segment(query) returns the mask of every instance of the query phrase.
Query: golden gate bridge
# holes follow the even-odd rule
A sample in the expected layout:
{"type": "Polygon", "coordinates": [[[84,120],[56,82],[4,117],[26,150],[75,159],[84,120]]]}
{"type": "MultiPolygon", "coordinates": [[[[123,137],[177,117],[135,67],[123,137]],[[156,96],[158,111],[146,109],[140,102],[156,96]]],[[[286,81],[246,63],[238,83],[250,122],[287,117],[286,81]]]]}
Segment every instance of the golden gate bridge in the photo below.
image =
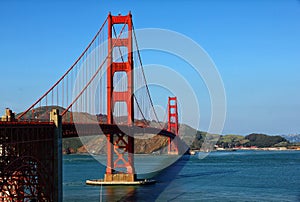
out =
{"type": "Polygon", "coordinates": [[[61,138],[96,135],[105,135],[106,139],[107,155],[106,170],[102,184],[124,184],[140,182],[136,175],[134,159],[134,140],[137,133],[161,135],[168,138],[168,153],[179,155],[184,153],[187,147],[180,140],[178,134],[178,120],[177,97],[168,97],[167,123],[161,122],[158,118],[150,94],[143,67],[131,14],[121,15],[114,16],[109,14],[99,30],[83,52],[74,63],[53,86],[26,110],[15,118],[8,108],[5,115],[0,123],[0,144],[1,148],[0,159],[0,182],[1,188],[0,199],[4,201],[29,201],[33,199],[44,201],[61,201],[61,175],[62,171],[61,160],[61,138]],[[155,127],[148,123],[153,120],[158,123],[155,127]]]}

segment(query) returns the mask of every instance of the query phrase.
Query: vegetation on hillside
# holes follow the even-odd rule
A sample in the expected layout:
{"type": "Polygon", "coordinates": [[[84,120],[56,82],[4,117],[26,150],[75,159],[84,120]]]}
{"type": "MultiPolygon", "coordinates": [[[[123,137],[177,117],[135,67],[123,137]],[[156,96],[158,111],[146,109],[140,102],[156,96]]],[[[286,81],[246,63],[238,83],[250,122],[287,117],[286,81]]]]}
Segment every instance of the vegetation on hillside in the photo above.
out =
{"type": "Polygon", "coordinates": [[[270,136],[263,134],[257,134],[253,133],[253,134],[248,135],[244,138],[250,141],[243,146],[256,146],[261,148],[264,147],[270,147],[274,146],[278,144],[282,144],[283,145],[288,143],[288,141],[284,138],[280,136],[270,136]]]}
{"type": "MultiPolygon", "coordinates": [[[[251,147],[256,147],[260,148],[267,147],[288,147],[292,148],[293,144],[289,143],[286,139],[280,136],[270,136],[263,134],[256,134],[254,133],[246,136],[236,135],[228,135],[220,136],[219,140],[216,143],[217,147],[224,148],[251,147]]],[[[159,139],[155,138],[153,140],[149,139],[145,139],[148,141],[135,140],[135,145],[137,153],[151,153],[157,150],[159,150],[166,146],[166,139],[164,138],[159,139]],[[151,144],[154,149],[148,149],[151,144]],[[157,145],[154,148],[153,145],[157,145]]],[[[191,135],[181,133],[181,137],[190,147],[190,149],[194,150],[201,149],[202,145],[206,138],[211,137],[205,132],[197,131],[193,138],[190,139],[191,135]]],[[[68,139],[63,139],[63,148],[66,152],[71,151],[70,153],[77,152],[78,148],[81,152],[83,147],[84,147],[79,138],[72,138],[68,139]]],[[[85,145],[89,147],[94,149],[91,150],[99,151],[94,153],[101,153],[100,151],[106,151],[102,144],[100,149],[95,148],[101,144],[94,145],[95,140],[89,140],[91,141],[85,145]]],[[[193,132],[187,125],[182,131],[188,131],[193,132]]],[[[217,140],[213,139],[213,143],[217,140]]]]}
{"type": "Polygon", "coordinates": [[[243,146],[249,143],[249,140],[244,137],[245,136],[237,135],[231,135],[233,134],[229,135],[221,136],[218,142],[217,143],[218,146],[224,148],[231,148],[243,146]]]}
{"type": "Polygon", "coordinates": [[[201,148],[202,145],[204,141],[207,134],[206,132],[198,131],[197,130],[197,134],[195,136],[194,140],[190,146],[190,149],[197,149],[201,148]]]}
{"type": "MultiPolygon", "coordinates": [[[[255,133],[245,136],[229,134],[230,135],[221,135],[219,139],[216,144],[218,147],[223,148],[228,148],[247,147],[256,147],[260,148],[267,147],[282,147],[291,146],[291,144],[284,138],[280,136],[270,136],[263,134],[258,134],[255,133]]],[[[192,144],[191,145],[191,149],[200,149],[206,137],[207,133],[205,132],[200,132],[198,131],[192,144]]]]}

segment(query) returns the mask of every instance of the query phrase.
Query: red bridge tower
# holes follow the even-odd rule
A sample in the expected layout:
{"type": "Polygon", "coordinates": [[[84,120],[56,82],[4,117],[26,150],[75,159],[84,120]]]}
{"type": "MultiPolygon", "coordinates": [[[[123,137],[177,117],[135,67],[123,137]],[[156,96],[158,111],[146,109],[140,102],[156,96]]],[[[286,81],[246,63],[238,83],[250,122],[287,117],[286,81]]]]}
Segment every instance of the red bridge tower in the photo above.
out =
{"type": "Polygon", "coordinates": [[[178,134],[179,129],[178,122],[178,114],[177,101],[177,97],[169,97],[168,100],[168,131],[169,131],[175,134],[176,136],[172,141],[171,138],[169,138],[168,143],[168,153],[171,154],[176,154],[178,155],[178,138],[179,132],[178,134]]]}
{"type": "MultiPolygon", "coordinates": [[[[108,124],[115,124],[116,122],[113,117],[113,112],[115,104],[119,102],[123,102],[126,103],[127,109],[127,124],[132,127],[134,120],[133,93],[133,70],[132,43],[132,17],[130,13],[125,16],[117,15],[119,16],[113,16],[109,13],[108,20],[108,49],[107,72],[107,118],[108,124]],[[127,77],[127,88],[123,91],[114,91],[114,84],[113,80],[115,72],[125,72],[127,77]],[[127,61],[116,62],[117,58],[114,58],[114,51],[117,51],[125,47],[127,50],[127,61]],[[115,39],[112,34],[114,24],[122,24],[123,28],[119,34],[115,39]],[[128,33],[124,33],[124,28],[127,26],[128,33]],[[126,37],[119,37],[123,32],[126,37]]],[[[106,134],[107,142],[107,166],[104,181],[108,182],[115,181],[124,181],[128,182],[135,181],[134,156],[134,141],[133,134],[118,133],[118,134],[106,134]],[[116,172],[117,169],[121,172],[116,172]],[[116,158],[113,158],[115,154],[116,158]]]]}

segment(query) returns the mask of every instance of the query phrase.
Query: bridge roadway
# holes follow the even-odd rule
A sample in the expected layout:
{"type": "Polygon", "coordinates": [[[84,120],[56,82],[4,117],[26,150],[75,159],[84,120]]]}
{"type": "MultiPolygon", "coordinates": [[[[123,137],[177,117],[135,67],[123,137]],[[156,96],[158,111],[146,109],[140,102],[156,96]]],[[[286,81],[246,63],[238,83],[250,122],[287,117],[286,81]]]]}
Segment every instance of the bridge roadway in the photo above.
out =
{"type": "MultiPolygon", "coordinates": [[[[119,133],[128,134],[155,134],[165,136],[174,139],[176,135],[164,129],[161,129],[150,127],[131,126],[125,125],[108,124],[100,123],[102,124],[94,123],[74,123],[62,122],[62,138],[68,138],[82,136],[104,135],[105,134],[115,134],[119,133]]],[[[55,123],[51,122],[42,121],[44,122],[23,121],[25,122],[0,122],[0,127],[4,126],[24,130],[24,129],[50,127],[53,125],[55,128],[55,123]]]]}
{"type": "Polygon", "coordinates": [[[104,134],[114,134],[118,133],[129,134],[156,134],[168,137],[172,139],[174,139],[176,135],[164,129],[159,129],[151,127],[146,127],[132,126],[124,125],[108,124],[88,123],[69,123],[63,122],[62,125],[62,137],[64,138],[68,138],[82,136],[88,136],[104,134]]]}

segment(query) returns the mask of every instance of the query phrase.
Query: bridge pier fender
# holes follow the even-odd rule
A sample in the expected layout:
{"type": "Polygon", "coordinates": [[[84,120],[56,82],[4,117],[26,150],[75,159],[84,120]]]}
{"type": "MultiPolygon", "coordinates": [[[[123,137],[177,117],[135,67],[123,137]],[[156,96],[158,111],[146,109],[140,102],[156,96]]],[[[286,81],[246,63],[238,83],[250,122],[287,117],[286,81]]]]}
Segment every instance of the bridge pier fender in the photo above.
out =
{"type": "Polygon", "coordinates": [[[104,179],[105,182],[110,182],[114,181],[115,182],[132,182],[136,181],[136,176],[135,174],[121,173],[117,173],[113,174],[105,174],[104,179]]]}
{"type": "Polygon", "coordinates": [[[54,160],[53,158],[54,166],[54,185],[56,185],[56,191],[54,194],[54,201],[62,202],[62,195],[63,197],[62,190],[62,118],[60,114],[59,116],[59,110],[57,109],[53,109],[50,114],[50,121],[54,123],[56,127],[55,129],[54,136],[53,149],[54,147],[54,160]]]}

